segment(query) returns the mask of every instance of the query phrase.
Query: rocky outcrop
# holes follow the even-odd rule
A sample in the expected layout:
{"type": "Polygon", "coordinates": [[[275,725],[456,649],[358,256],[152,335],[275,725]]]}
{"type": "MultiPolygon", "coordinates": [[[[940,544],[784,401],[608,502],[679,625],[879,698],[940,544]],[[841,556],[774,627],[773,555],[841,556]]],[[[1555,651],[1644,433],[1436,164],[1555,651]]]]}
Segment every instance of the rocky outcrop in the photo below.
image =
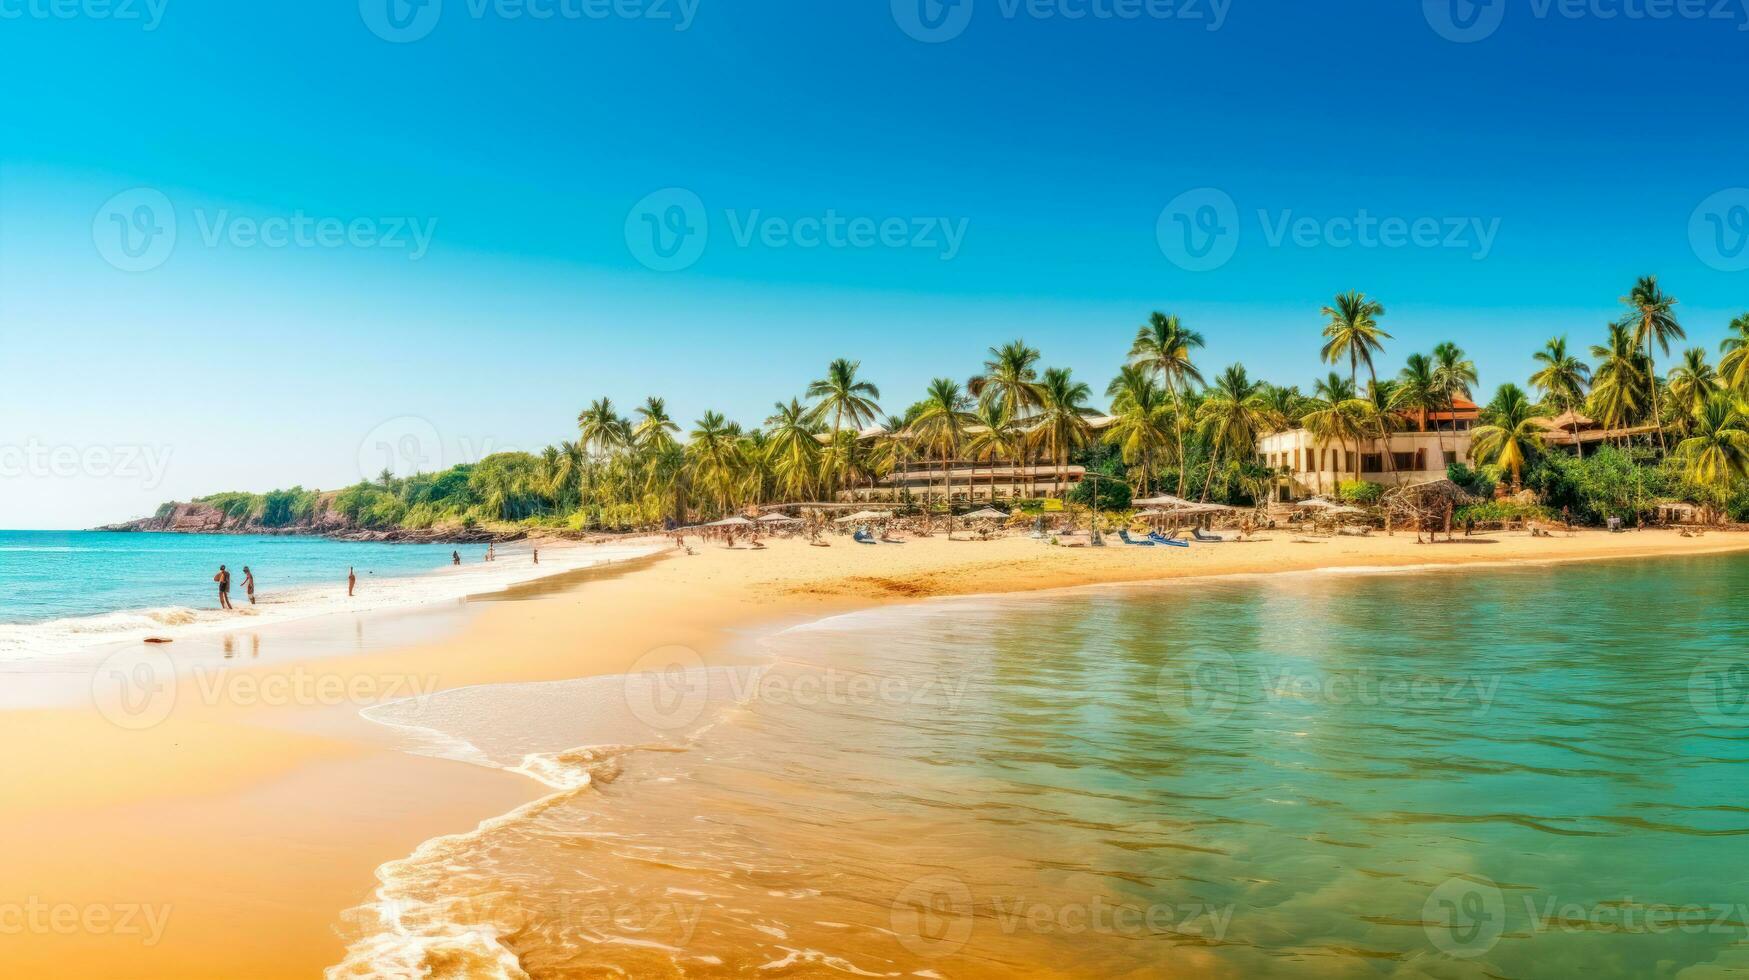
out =
{"type": "Polygon", "coordinates": [[[166,504],[152,517],[101,527],[96,530],[119,532],[156,532],[202,534],[234,534],[322,536],[342,540],[402,542],[473,543],[520,540],[528,536],[526,530],[500,531],[455,525],[418,529],[381,529],[361,527],[328,506],[330,498],[324,497],[308,518],[280,526],[266,526],[254,515],[231,516],[211,504],[196,502],[166,504]]]}

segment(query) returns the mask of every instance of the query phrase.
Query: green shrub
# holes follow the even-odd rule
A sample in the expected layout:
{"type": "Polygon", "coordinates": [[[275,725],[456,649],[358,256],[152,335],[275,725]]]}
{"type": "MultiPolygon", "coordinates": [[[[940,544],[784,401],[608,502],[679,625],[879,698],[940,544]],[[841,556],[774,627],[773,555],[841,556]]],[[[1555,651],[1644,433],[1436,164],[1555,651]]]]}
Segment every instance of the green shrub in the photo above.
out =
{"type": "Polygon", "coordinates": [[[1484,523],[1534,519],[1553,521],[1556,514],[1547,506],[1526,504],[1510,501],[1491,500],[1486,502],[1460,507],[1454,511],[1453,520],[1456,525],[1469,520],[1484,523]]]}
{"type": "Polygon", "coordinates": [[[1492,499],[1496,490],[1496,483],[1484,474],[1474,470],[1460,462],[1455,462],[1447,466],[1447,478],[1471,495],[1486,500],[1492,499]]]}
{"type": "Polygon", "coordinates": [[[1364,481],[1340,481],[1337,490],[1337,495],[1343,502],[1357,506],[1375,505],[1382,497],[1385,488],[1380,484],[1364,481]]]}

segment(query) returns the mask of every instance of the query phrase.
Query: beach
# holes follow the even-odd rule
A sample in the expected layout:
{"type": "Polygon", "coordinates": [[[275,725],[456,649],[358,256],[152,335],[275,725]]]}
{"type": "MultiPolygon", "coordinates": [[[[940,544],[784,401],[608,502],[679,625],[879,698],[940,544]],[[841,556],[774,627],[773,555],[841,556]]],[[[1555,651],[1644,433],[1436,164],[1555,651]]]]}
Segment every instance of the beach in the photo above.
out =
{"type": "MultiPolygon", "coordinates": [[[[792,538],[755,550],[704,544],[689,556],[651,538],[648,555],[523,583],[422,628],[411,611],[393,624],[358,615],[295,631],[286,625],[188,636],[167,647],[180,678],[169,707],[140,716],[90,704],[0,712],[9,752],[0,804],[0,865],[8,868],[6,902],[24,910],[7,939],[6,963],[11,974],[137,977],[310,977],[346,958],[348,935],[341,915],[373,900],[376,870],[441,835],[458,834],[547,796],[554,788],[526,775],[410,751],[405,733],[359,716],[362,708],[478,685],[527,684],[616,675],[634,669],[654,651],[686,650],[703,665],[732,667],[756,661],[755,637],[857,610],[945,598],[1180,580],[1318,573],[1534,567],[1537,563],[1690,557],[1749,549],[1749,536],[1717,533],[1690,539],[1665,530],[1614,534],[1588,530],[1552,537],[1500,532],[1420,545],[1412,535],[1308,538],[1277,530],[1243,542],[1168,548],[1060,548],[1024,536],[980,542],[931,538],[863,547],[837,536],[823,549],[792,538]]],[[[764,774],[781,793],[782,774],[764,774]]]]}

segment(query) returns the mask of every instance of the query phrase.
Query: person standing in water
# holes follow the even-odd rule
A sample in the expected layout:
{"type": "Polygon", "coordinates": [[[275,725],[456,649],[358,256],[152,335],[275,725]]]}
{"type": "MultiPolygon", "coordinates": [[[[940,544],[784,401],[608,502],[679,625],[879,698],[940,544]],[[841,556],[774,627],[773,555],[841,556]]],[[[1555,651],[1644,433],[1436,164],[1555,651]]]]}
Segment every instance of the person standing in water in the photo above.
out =
{"type": "Polygon", "coordinates": [[[243,584],[249,604],[254,605],[256,601],[255,598],[255,582],[251,569],[247,566],[243,566],[244,580],[243,584]]]}
{"type": "Polygon", "coordinates": [[[348,596],[350,597],[354,595],[356,580],[355,568],[349,567],[347,582],[348,582],[348,596]]]}
{"type": "Polygon", "coordinates": [[[221,564],[218,572],[213,579],[217,584],[220,604],[222,609],[229,610],[233,608],[229,599],[229,592],[231,581],[231,577],[225,565],[221,564]]]}
{"type": "Polygon", "coordinates": [[[495,544],[489,543],[487,552],[484,560],[487,562],[493,562],[495,559],[495,544]]]}
{"type": "Polygon", "coordinates": [[[453,550],[452,553],[452,565],[459,566],[462,564],[461,559],[459,554],[459,550],[453,550]]]}

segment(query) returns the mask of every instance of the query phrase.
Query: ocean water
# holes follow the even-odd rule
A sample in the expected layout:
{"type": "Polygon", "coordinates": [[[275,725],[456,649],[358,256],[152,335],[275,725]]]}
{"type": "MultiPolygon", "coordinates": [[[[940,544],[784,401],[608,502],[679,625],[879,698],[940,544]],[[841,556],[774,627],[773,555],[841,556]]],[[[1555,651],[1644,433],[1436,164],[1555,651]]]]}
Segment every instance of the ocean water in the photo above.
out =
{"type": "Polygon", "coordinates": [[[329,976],[668,977],[1726,977],[1749,970],[1749,559],[1712,558],[1399,574],[1304,574],[930,603],[836,618],[769,638],[761,663],[705,670],[676,650],[628,677],[464,689],[371,711],[408,734],[409,749],[524,772],[549,791],[538,801],[380,868],[378,890],[344,917],[348,954],[329,976]]]}
{"type": "Polygon", "coordinates": [[[543,550],[541,568],[534,569],[527,545],[499,547],[499,561],[484,565],[485,545],[405,544],[336,541],[317,537],[94,532],[0,531],[0,661],[50,656],[99,643],[272,622],[335,611],[393,608],[488,591],[540,574],[598,560],[611,549],[572,548],[543,550]],[[232,571],[234,613],[220,613],[212,578],[221,563],[232,571]],[[258,606],[249,606],[242,586],[245,565],[256,573],[258,606]],[[357,569],[358,596],[347,598],[345,586],[348,567],[357,569]],[[462,552],[464,568],[450,568],[451,550],[462,552]]]}

